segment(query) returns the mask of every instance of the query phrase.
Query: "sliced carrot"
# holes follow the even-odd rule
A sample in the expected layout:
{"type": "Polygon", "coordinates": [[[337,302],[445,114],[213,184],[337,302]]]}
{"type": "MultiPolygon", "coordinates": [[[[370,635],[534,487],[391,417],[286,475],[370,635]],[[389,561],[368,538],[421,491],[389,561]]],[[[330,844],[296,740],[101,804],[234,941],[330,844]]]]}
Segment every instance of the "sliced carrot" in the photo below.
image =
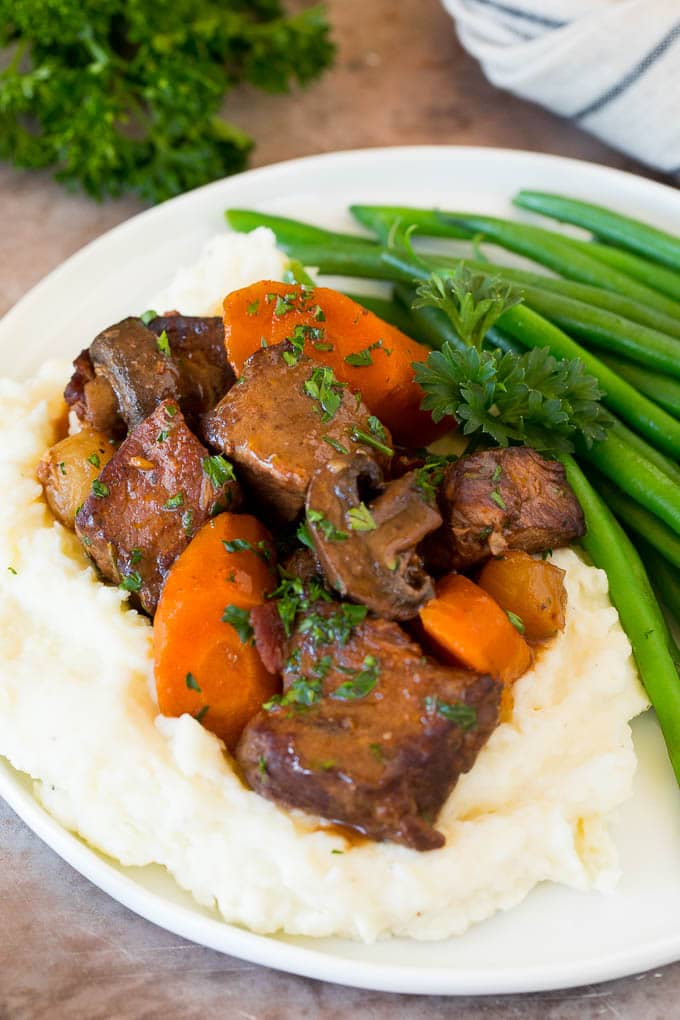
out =
{"type": "Polygon", "coordinates": [[[292,337],[304,342],[304,352],[314,359],[332,368],[337,379],[361,394],[365,404],[388,428],[398,442],[410,446],[424,445],[451,428],[451,423],[435,426],[429,413],[420,410],[423,392],[414,379],[413,362],[423,362],[428,354],[425,348],[345,295],[328,288],[309,288],[272,281],[262,281],[227,295],[224,301],[225,342],[228,358],[238,376],[245,362],[262,344],[276,344],[292,337]]]}
{"type": "Polygon", "coordinates": [[[508,550],[499,557],[488,561],[479,575],[479,584],[505,611],[515,614],[518,625],[524,628],[522,632],[528,641],[542,641],[552,637],[565,628],[567,597],[564,581],[565,571],[549,562],[535,559],[526,552],[518,550],[508,550]]]}
{"type": "Polygon", "coordinates": [[[205,524],[171,568],[164,586],[154,621],[154,670],[160,711],[169,717],[190,713],[233,749],[246,723],[279,688],[278,680],[265,669],[247,634],[222,618],[227,606],[234,606],[236,623],[241,617],[247,629],[247,611],[264,601],[265,594],[272,590],[276,582],[273,569],[274,551],[269,533],[253,516],[224,513],[205,524]]]}
{"type": "Polygon", "coordinates": [[[477,672],[487,674],[505,683],[513,682],[530,667],[532,659],[531,651],[527,643],[510,621],[506,613],[484,590],[461,574],[449,574],[437,583],[436,596],[420,610],[420,621],[427,637],[438,654],[449,660],[465,666],[477,672]]]}

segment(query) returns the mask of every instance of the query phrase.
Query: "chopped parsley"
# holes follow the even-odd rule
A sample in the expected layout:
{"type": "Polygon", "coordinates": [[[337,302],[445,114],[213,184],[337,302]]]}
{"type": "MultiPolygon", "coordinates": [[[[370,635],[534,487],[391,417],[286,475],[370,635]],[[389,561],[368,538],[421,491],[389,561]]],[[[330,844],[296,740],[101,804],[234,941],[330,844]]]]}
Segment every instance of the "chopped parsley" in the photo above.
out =
{"type": "Polygon", "coordinates": [[[156,341],[156,345],[159,353],[166,357],[171,355],[169,340],[166,330],[163,330],[157,338],[156,341]]]}
{"type": "Polygon", "coordinates": [[[506,613],[512,625],[517,629],[520,634],[524,634],[526,629],[523,621],[521,617],[513,612],[508,610],[506,613]]]}
{"type": "Polygon", "coordinates": [[[181,521],[182,528],[187,537],[191,537],[193,517],[193,509],[188,509],[182,514],[181,521]]]}
{"type": "Polygon", "coordinates": [[[280,583],[268,598],[277,599],[277,610],[287,636],[291,635],[297,614],[308,610],[312,604],[321,601],[329,602],[333,600],[320,581],[312,579],[305,585],[301,578],[286,573],[283,569],[279,567],[280,583]]]}
{"type": "Polygon", "coordinates": [[[136,547],[131,550],[130,561],[131,564],[134,565],[138,563],[142,560],[143,553],[141,548],[136,547]]]}
{"type": "Polygon", "coordinates": [[[294,679],[284,694],[274,696],[262,705],[264,711],[271,711],[273,707],[294,705],[303,708],[307,708],[319,702],[322,696],[321,686],[323,682],[318,678],[309,678],[301,675],[294,679]]]}
{"type": "Polygon", "coordinates": [[[507,509],[506,505],[499,491],[497,489],[492,491],[489,495],[489,497],[499,508],[503,510],[507,509]]]}
{"type": "Polygon", "coordinates": [[[232,553],[251,551],[266,563],[270,563],[272,558],[271,552],[267,544],[264,540],[260,540],[254,545],[246,539],[237,539],[231,540],[223,540],[223,544],[227,552],[232,553]]]}
{"type": "Polygon", "coordinates": [[[130,592],[140,592],[142,585],[142,576],[137,572],[132,572],[124,577],[118,588],[122,590],[130,592]]]}
{"type": "Polygon", "coordinates": [[[232,604],[225,607],[222,617],[222,621],[232,626],[238,635],[242,643],[244,644],[251,640],[253,635],[253,629],[250,623],[250,611],[232,604]]]}
{"type": "Polygon", "coordinates": [[[185,679],[185,682],[187,689],[192,690],[199,693],[202,693],[202,690],[193,674],[191,672],[187,672],[185,679]]]}
{"type": "Polygon", "coordinates": [[[247,304],[247,312],[248,316],[255,316],[258,312],[260,302],[258,298],[251,302],[247,304]]]}
{"type": "Polygon", "coordinates": [[[325,321],[326,317],[324,312],[320,305],[317,304],[310,310],[313,317],[316,321],[325,321]]]}
{"type": "Polygon", "coordinates": [[[436,696],[427,696],[424,700],[425,709],[429,715],[436,714],[458,725],[461,729],[466,730],[474,728],[477,723],[477,714],[475,708],[462,702],[444,702],[436,696]]]}
{"type": "Polygon", "coordinates": [[[310,549],[314,550],[314,545],[310,530],[306,522],[306,521],[300,524],[296,532],[296,536],[299,542],[304,546],[310,549]]]}
{"type": "Polygon", "coordinates": [[[377,525],[372,514],[363,501],[358,506],[351,508],[347,513],[350,528],[355,531],[371,531],[376,529],[377,525]]]}
{"type": "Polygon", "coordinates": [[[170,430],[161,430],[158,434],[156,438],[156,442],[160,444],[161,443],[165,442],[168,438],[170,434],[170,430]]]}
{"type": "Polygon", "coordinates": [[[61,474],[65,476],[66,474],[65,461],[64,463],[63,461],[59,463],[59,469],[61,473],[61,474]]]}
{"type": "Polygon", "coordinates": [[[174,510],[180,508],[184,503],[184,496],[182,492],[179,492],[167,500],[162,509],[174,510]]]}
{"type": "Polygon", "coordinates": [[[236,478],[233,466],[224,456],[220,455],[204,457],[201,462],[203,471],[215,489],[231,481],[235,481],[236,478]]]}
{"type": "Polygon", "coordinates": [[[384,756],[382,748],[379,743],[372,743],[368,745],[370,752],[374,759],[380,763],[384,762],[384,756]]]}
{"type": "Polygon", "coordinates": [[[101,468],[100,467],[100,459],[99,455],[95,452],[88,456],[87,459],[88,462],[97,469],[101,468]]]}
{"type": "Polygon", "coordinates": [[[319,645],[331,644],[336,642],[342,646],[346,643],[355,627],[359,625],[366,617],[368,610],[367,606],[357,604],[343,603],[335,610],[327,615],[315,612],[307,614],[302,620],[298,628],[299,633],[309,635],[313,643],[319,645]]]}
{"type": "Polygon", "coordinates": [[[363,367],[372,365],[373,363],[371,352],[376,349],[380,348],[384,345],[382,340],[378,340],[367,347],[359,351],[349,354],[343,360],[348,364],[355,367],[363,367]]]}
{"type": "Polygon", "coordinates": [[[312,399],[318,402],[321,412],[321,422],[328,422],[334,417],[342,402],[343,384],[338,382],[331,368],[324,366],[317,366],[312,372],[309,378],[304,385],[304,392],[312,399]]]}
{"type": "Polygon", "coordinates": [[[209,710],[210,706],[205,704],[200,710],[196,712],[194,716],[193,716],[195,720],[201,723],[204,718],[209,710]]]}
{"type": "Polygon", "coordinates": [[[438,490],[442,483],[446,469],[451,462],[456,459],[454,455],[445,457],[428,454],[424,465],[416,471],[414,484],[426,501],[435,502],[438,490]]]}
{"type": "Polygon", "coordinates": [[[165,413],[167,417],[172,418],[176,416],[178,410],[177,406],[172,404],[168,404],[165,408],[165,413]]]}
{"type": "Polygon", "coordinates": [[[340,684],[331,694],[331,698],[338,700],[356,700],[366,697],[376,686],[380,673],[380,666],[378,661],[373,655],[369,655],[364,658],[361,670],[357,672],[349,679],[340,684]]]}
{"type": "Polygon", "coordinates": [[[394,450],[378,438],[375,434],[371,434],[354,426],[351,431],[351,438],[353,442],[370,446],[382,452],[389,457],[393,457],[394,450]]]}
{"type": "Polygon", "coordinates": [[[12,566],[8,566],[7,569],[12,575],[16,576],[18,575],[18,571],[12,566]]]}
{"type": "Polygon", "coordinates": [[[309,509],[306,515],[307,523],[311,525],[316,530],[320,531],[325,539],[331,542],[345,541],[350,537],[347,533],[336,528],[331,521],[327,519],[323,513],[314,509],[309,509]]]}
{"type": "MultiPolygon", "coordinates": [[[[274,310],[274,316],[282,316],[293,310],[296,296],[295,292],[291,292],[284,295],[277,295],[274,310]]],[[[267,295],[268,300],[272,295],[267,295]]]]}
{"type": "Polygon", "coordinates": [[[140,315],[140,319],[145,326],[148,326],[153,319],[157,317],[157,312],[151,309],[146,311],[140,315]]]}
{"type": "Polygon", "coordinates": [[[258,760],[258,770],[261,775],[264,776],[267,774],[267,769],[266,760],[263,755],[259,755],[258,760]]]}
{"type": "Polygon", "coordinates": [[[502,468],[500,464],[497,464],[492,476],[491,480],[494,485],[500,480],[502,473],[502,468]]]}
{"type": "Polygon", "coordinates": [[[110,493],[109,487],[98,479],[95,479],[92,484],[92,491],[95,497],[99,498],[103,498],[107,497],[110,493]]]}
{"type": "Polygon", "coordinates": [[[328,435],[324,435],[322,439],[337,452],[343,455],[349,455],[349,450],[344,445],[334,438],[328,435]]]}

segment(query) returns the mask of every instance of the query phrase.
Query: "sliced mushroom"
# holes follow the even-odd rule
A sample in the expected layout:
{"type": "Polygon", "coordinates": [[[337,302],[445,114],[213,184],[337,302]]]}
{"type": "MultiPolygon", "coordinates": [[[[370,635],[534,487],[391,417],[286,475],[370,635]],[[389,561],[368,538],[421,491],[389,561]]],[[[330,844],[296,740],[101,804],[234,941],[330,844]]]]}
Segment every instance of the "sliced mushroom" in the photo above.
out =
{"type": "Polygon", "coordinates": [[[165,399],[179,400],[179,372],[168,347],[166,351],[160,347],[156,335],[137,318],[129,317],[103,331],[95,338],[90,347],[90,355],[96,375],[104,378],[110,385],[115,395],[120,413],[130,431],[134,430],[165,399]]]}
{"type": "Polygon", "coordinates": [[[351,457],[333,459],[318,469],[312,477],[306,500],[307,522],[315,548],[328,582],[343,596],[364,604],[386,619],[405,620],[414,617],[422,605],[434,595],[432,581],[424,569],[417,547],[422,540],[442,524],[438,510],[427,502],[416,486],[416,472],[411,472],[385,485],[380,467],[368,455],[356,454],[351,457]],[[363,492],[374,497],[366,503],[361,499],[363,492]]]}

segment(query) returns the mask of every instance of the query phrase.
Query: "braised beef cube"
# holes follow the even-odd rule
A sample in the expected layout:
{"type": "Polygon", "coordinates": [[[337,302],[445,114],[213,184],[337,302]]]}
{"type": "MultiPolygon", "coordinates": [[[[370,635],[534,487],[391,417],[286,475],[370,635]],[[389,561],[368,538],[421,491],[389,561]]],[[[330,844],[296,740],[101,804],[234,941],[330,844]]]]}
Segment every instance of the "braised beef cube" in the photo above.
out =
{"type": "Polygon", "coordinates": [[[205,318],[172,314],[153,318],[148,324],[148,328],[159,338],[164,332],[168,339],[173,358],[178,368],[180,380],[180,402],[183,414],[194,431],[200,427],[200,417],[210,411],[233,385],[235,376],[226,356],[223,321],[217,317],[205,318]]]}
{"type": "Polygon", "coordinates": [[[155,610],[167,572],[198,529],[217,511],[237,508],[240,501],[240,492],[231,467],[222,457],[210,457],[209,452],[188,429],[177,404],[164,400],[126,439],[93,484],[92,491],[76,516],[76,532],[105,578],[115,583],[122,583],[133,593],[144,610],[152,614],[155,610]]]}
{"type": "Polygon", "coordinates": [[[497,723],[501,686],[490,678],[431,662],[397,624],[379,619],[363,619],[344,640],[320,645],[318,633],[343,631],[342,614],[358,607],[320,602],[309,611],[306,633],[297,632],[280,655],[286,663],[283,695],[266,706],[247,724],[235,753],[248,782],[262,796],[355,829],[375,840],[390,840],[421,851],[442,847],[445,837],[433,827],[436,816],[461,773],[467,772],[497,723]]]}
{"type": "Polygon", "coordinates": [[[67,404],[82,424],[114,438],[122,437],[126,432],[125,423],[119,413],[117,399],[109,382],[102,376],[96,375],[88,349],[84,349],[74,361],[74,371],[64,391],[64,397],[67,404]]]}
{"type": "Polygon", "coordinates": [[[172,357],[169,346],[165,349],[159,344],[158,337],[137,318],[129,317],[99,333],[90,346],[90,355],[96,374],[104,378],[110,385],[115,395],[119,411],[129,430],[135,429],[146,417],[150,415],[161,401],[168,399],[179,401],[180,393],[178,369],[172,357]]]}
{"type": "Polygon", "coordinates": [[[386,469],[391,455],[374,446],[390,447],[391,437],[355,394],[336,382],[332,370],[305,356],[297,357],[290,344],[285,343],[259,350],[246,361],[240,380],[204,421],[204,431],[208,441],[235,462],[241,475],[257,497],[279,520],[291,521],[301,512],[312,473],[321,465],[333,459],[340,460],[349,453],[360,450],[372,457],[386,469]]]}
{"type": "Polygon", "coordinates": [[[534,450],[526,447],[513,447],[505,449],[493,449],[463,457],[447,469],[440,492],[440,505],[445,525],[426,542],[426,561],[431,571],[440,572],[452,569],[463,570],[509,549],[537,552],[566,545],[586,533],[583,512],[566,478],[563,465],[557,461],[545,459],[534,450]]]}

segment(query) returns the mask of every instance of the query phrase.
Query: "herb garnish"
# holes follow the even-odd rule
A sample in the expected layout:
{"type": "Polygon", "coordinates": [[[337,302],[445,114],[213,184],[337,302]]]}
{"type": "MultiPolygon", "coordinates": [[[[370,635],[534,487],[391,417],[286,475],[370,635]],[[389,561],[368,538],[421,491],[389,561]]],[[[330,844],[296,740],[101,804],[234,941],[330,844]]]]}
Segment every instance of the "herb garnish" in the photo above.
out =
{"type": "Polygon", "coordinates": [[[156,345],[159,353],[166,357],[170,357],[171,351],[167,333],[164,329],[157,338],[156,341],[156,345]]]}
{"type": "Polygon", "coordinates": [[[270,563],[272,558],[271,552],[265,540],[260,540],[254,545],[248,540],[238,538],[231,540],[223,540],[223,544],[227,552],[234,553],[248,551],[252,552],[266,563],[270,563]]]}
{"type": "Polygon", "coordinates": [[[508,509],[499,491],[498,490],[494,490],[490,492],[489,497],[499,508],[503,510],[508,509]]]}
{"type": "Polygon", "coordinates": [[[384,760],[384,756],[382,748],[380,744],[376,743],[372,743],[368,745],[370,753],[378,762],[382,763],[384,760]]]}
{"type": "Polygon", "coordinates": [[[458,725],[465,731],[473,728],[477,725],[477,714],[475,708],[462,702],[444,702],[436,696],[429,696],[424,699],[425,708],[428,714],[436,714],[458,725]]]}
{"type": "Polygon", "coordinates": [[[369,609],[362,605],[346,603],[342,603],[337,609],[327,615],[319,613],[308,613],[302,620],[298,628],[299,633],[309,635],[314,644],[323,645],[336,642],[342,646],[346,643],[355,627],[365,619],[369,609]]]}
{"type": "Polygon", "coordinates": [[[331,694],[331,698],[339,700],[356,700],[366,697],[376,686],[380,673],[380,664],[374,656],[368,655],[363,659],[362,669],[349,679],[340,684],[331,694]]]}
{"type": "Polygon", "coordinates": [[[143,554],[142,549],[138,547],[134,547],[131,551],[130,560],[130,564],[134,565],[138,563],[142,560],[143,554]]]}
{"type": "Polygon", "coordinates": [[[349,450],[341,443],[339,441],[328,435],[324,435],[321,439],[339,453],[343,455],[349,455],[349,450]]]}
{"type": "Polygon", "coordinates": [[[158,433],[156,438],[156,442],[160,444],[166,441],[170,434],[170,430],[163,430],[158,433]]]}
{"type": "Polygon", "coordinates": [[[169,498],[164,505],[163,509],[173,510],[177,509],[183,505],[184,501],[184,496],[182,492],[178,492],[178,493],[169,498]]]}
{"type": "Polygon", "coordinates": [[[259,307],[259,298],[247,304],[247,312],[248,316],[253,316],[257,314],[259,307]]]}
{"type": "Polygon", "coordinates": [[[223,455],[214,455],[202,459],[201,463],[203,471],[208,478],[214,488],[218,488],[230,481],[235,481],[236,478],[233,466],[223,455]]]}
{"type": "Polygon", "coordinates": [[[371,352],[377,349],[382,348],[383,344],[383,340],[379,340],[372,343],[367,347],[358,351],[347,355],[344,359],[345,363],[355,367],[363,367],[372,365],[373,363],[371,352]]]}
{"type": "Polygon", "coordinates": [[[222,622],[229,624],[234,628],[243,644],[251,640],[253,633],[253,629],[250,623],[250,611],[231,604],[225,607],[222,617],[222,622]]]}
{"type": "Polygon", "coordinates": [[[320,531],[325,539],[332,542],[345,541],[350,537],[346,532],[337,529],[327,517],[321,512],[311,508],[307,511],[306,518],[308,524],[312,525],[314,529],[320,531]]]}
{"type": "Polygon", "coordinates": [[[573,451],[573,437],[580,433],[587,446],[605,438],[613,419],[599,402],[603,394],[596,379],[587,373],[580,359],[556,359],[547,347],[520,353],[483,350],[482,343],[485,335],[498,318],[521,299],[519,292],[496,278],[475,274],[459,266],[453,276],[432,275],[428,282],[418,288],[417,307],[435,306],[445,312],[467,347],[461,351],[446,341],[440,351],[432,351],[425,362],[414,364],[415,379],[426,393],[421,407],[431,411],[434,422],[451,415],[462,425],[463,434],[477,440],[487,437],[502,447],[515,443],[523,443],[541,451],[573,451]]]}
{"type": "Polygon", "coordinates": [[[130,592],[139,592],[141,589],[143,581],[141,575],[137,572],[132,572],[124,577],[122,581],[119,585],[119,589],[130,592]]]}
{"type": "Polygon", "coordinates": [[[202,690],[193,674],[189,671],[186,675],[185,680],[186,687],[191,690],[192,690],[202,694],[202,690]]]}
{"type": "Polygon", "coordinates": [[[87,457],[87,461],[93,466],[98,469],[100,468],[100,460],[99,455],[95,452],[87,457]]]}
{"type": "Polygon", "coordinates": [[[193,511],[190,507],[182,514],[181,521],[181,525],[183,530],[188,537],[191,537],[193,517],[193,511]]]}
{"type": "Polygon", "coordinates": [[[517,629],[520,634],[525,634],[525,626],[523,621],[521,617],[511,611],[507,610],[506,613],[512,625],[517,629]]]}
{"type": "Polygon", "coordinates": [[[351,508],[347,513],[350,528],[355,531],[360,531],[364,532],[374,530],[378,527],[372,514],[363,501],[358,506],[351,508]]]}
{"type": "Polygon", "coordinates": [[[64,476],[67,474],[65,464],[65,462],[61,461],[63,462],[59,462],[59,467],[60,473],[64,476]]]}
{"type": "Polygon", "coordinates": [[[338,382],[331,368],[324,366],[317,366],[312,372],[309,378],[304,385],[304,393],[320,405],[322,422],[328,422],[334,417],[342,402],[343,384],[338,382]]]}
{"type": "Polygon", "coordinates": [[[350,436],[353,442],[360,443],[373,447],[389,457],[393,457],[394,450],[378,438],[355,426],[352,428],[350,436]]]}
{"type": "Polygon", "coordinates": [[[150,309],[141,314],[139,318],[144,325],[148,326],[153,319],[157,317],[157,311],[150,309]]]}
{"type": "Polygon", "coordinates": [[[209,705],[205,705],[194,714],[193,718],[200,723],[202,721],[209,710],[210,706],[209,705]]]}
{"type": "Polygon", "coordinates": [[[18,571],[12,566],[8,566],[7,569],[12,575],[16,576],[18,575],[18,571]]]}
{"type": "Polygon", "coordinates": [[[95,497],[100,498],[106,498],[110,493],[109,487],[98,479],[95,479],[92,484],[92,491],[95,497]]]}

